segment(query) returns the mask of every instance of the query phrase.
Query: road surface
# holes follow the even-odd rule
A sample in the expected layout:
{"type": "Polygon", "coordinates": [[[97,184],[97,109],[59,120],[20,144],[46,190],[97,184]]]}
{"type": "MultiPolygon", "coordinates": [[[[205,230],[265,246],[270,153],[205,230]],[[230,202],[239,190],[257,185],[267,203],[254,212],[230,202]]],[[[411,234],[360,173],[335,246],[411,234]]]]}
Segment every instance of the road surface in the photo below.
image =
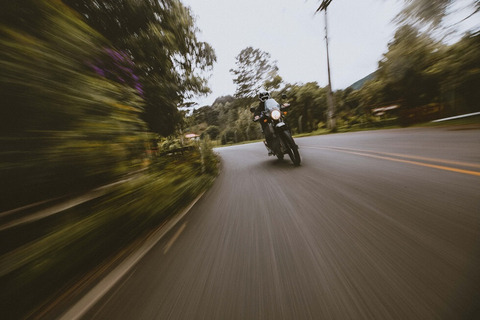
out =
{"type": "Polygon", "coordinates": [[[163,239],[92,308],[84,315],[83,319],[472,319],[479,315],[480,269],[480,129],[456,130],[461,128],[423,128],[340,134],[297,139],[303,161],[301,167],[294,167],[289,160],[279,161],[269,156],[261,143],[216,149],[222,158],[221,173],[214,185],[192,209],[163,239]]]}

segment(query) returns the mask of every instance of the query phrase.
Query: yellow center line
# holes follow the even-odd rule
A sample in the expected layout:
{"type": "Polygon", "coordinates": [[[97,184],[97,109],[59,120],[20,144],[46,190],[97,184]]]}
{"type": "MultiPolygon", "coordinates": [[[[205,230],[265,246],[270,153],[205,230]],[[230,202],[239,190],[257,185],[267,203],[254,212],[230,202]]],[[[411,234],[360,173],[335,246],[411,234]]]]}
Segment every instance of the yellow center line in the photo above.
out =
{"type": "MultiPolygon", "coordinates": [[[[386,156],[375,155],[362,152],[360,150],[354,151],[346,150],[348,149],[329,147],[301,147],[303,148],[331,150],[341,152],[363,156],[379,159],[397,162],[410,164],[432,168],[447,171],[466,174],[476,176],[480,176],[480,172],[477,171],[467,170],[439,165],[425,163],[416,161],[394,158],[386,156]]],[[[387,154],[390,155],[394,155],[407,158],[415,158],[409,156],[397,154],[387,154]]],[[[429,161],[443,162],[447,163],[446,161],[435,159],[430,159],[429,161]]],[[[423,160],[427,160],[429,158],[423,158],[423,160]]],[[[421,157],[417,157],[417,159],[421,159],[421,157]]],[[[379,151],[375,153],[380,153],[379,151]]]]}
{"type": "Polygon", "coordinates": [[[349,151],[353,151],[363,153],[367,152],[396,157],[409,158],[407,159],[435,162],[452,165],[476,168],[480,168],[480,164],[457,161],[442,159],[432,158],[419,156],[407,155],[395,153],[379,152],[377,151],[367,150],[351,149],[335,147],[327,147],[330,149],[342,150],[349,151]]]}

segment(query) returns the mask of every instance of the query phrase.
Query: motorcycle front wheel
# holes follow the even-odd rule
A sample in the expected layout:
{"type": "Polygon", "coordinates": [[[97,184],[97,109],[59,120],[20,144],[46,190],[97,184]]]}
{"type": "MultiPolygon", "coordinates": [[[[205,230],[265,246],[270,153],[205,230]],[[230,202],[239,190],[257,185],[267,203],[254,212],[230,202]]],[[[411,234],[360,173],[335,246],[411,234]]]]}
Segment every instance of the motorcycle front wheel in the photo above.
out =
{"type": "Polygon", "coordinates": [[[299,166],[301,162],[301,160],[300,155],[298,151],[298,147],[295,143],[289,131],[284,131],[283,133],[288,150],[288,154],[291,160],[295,166],[299,166]]]}
{"type": "Polygon", "coordinates": [[[299,166],[301,162],[301,159],[298,150],[297,146],[292,148],[291,147],[288,151],[289,156],[295,166],[299,166]]]}

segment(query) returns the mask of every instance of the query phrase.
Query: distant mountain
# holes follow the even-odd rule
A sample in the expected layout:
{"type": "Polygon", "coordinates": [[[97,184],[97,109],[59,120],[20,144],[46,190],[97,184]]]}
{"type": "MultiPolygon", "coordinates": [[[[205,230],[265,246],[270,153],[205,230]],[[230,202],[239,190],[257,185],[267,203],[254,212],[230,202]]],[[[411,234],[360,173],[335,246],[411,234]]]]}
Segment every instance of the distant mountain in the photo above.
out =
{"type": "Polygon", "coordinates": [[[351,88],[355,90],[359,90],[367,81],[375,79],[376,71],[375,71],[365,77],[357,81],[348,87],[349,88],[351,88]]]}

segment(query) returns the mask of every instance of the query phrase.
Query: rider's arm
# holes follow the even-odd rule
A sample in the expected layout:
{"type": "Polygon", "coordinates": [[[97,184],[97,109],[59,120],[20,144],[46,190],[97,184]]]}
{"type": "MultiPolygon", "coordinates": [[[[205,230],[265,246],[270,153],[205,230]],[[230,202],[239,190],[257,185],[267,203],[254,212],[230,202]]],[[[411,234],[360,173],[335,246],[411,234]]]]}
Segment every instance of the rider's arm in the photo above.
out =
{"type": "Polygon", "coordinates": [[[260,118],[261,112],[264,111],[264,103],[262,102],[261,101],[256,109],[255,109],[253,121],[258,121],[260,118]]]}

